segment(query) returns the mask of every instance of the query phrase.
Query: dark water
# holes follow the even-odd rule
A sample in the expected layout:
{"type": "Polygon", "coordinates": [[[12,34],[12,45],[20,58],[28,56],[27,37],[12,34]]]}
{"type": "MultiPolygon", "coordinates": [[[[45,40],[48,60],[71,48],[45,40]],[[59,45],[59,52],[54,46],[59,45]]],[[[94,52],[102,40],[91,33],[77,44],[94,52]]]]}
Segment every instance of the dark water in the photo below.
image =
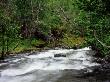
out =
{"type": "Polygon", "coordinates": [[[93,52],[88,48],[84,48],[82,49],[75,50],[71,49],[64,49],[50,50],[43,52],[38,53],[34,53],[30,55],[29,54],[31,53],[27,53],[12,57],[7,59],[8,62],[6,63],[1,63],[0,66],[0,82],[110,82],[110,78],[106,76],[95,74],[97,75],[86,75],[84,74],[88,72],[92,73],[91,67],[92,69],[94,66],[98,66],[99,64],[92,62],[93,57],[92,56],[93,52]],[[66,57],[54,57],[55,54],[59,54],[66,55],[66,57]]]}

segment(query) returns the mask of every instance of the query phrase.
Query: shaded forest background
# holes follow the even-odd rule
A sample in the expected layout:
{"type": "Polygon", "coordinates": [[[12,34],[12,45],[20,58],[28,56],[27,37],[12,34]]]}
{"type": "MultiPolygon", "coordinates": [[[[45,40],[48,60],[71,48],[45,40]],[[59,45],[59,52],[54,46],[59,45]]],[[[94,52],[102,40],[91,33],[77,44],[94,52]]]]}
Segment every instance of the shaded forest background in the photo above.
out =
{"type": "Polygon", "coordinates": [[[101,53],[99,54],[104,56],[110,54],[110,4],[109,6],[110,2],[109,0],[61,0],[0,0],[0,47],[1,59],[2,59],[7,55],[11,53],[16,53],[20,52],[27,51],[35,50],[39,48],[50,47],[50,48],[54,47],[71,48],[78,48],[88,46],[92,46],[93,49],[101,53]]]}

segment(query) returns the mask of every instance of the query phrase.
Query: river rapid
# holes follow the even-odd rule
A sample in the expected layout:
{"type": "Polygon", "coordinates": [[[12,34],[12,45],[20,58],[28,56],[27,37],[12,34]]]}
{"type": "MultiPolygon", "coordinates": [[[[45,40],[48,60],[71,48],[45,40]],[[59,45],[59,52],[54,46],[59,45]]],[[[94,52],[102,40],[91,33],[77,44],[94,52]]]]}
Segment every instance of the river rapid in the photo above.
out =
{"type": "Polygon", "coordinates": [[[88,72],[92,72],[92,70],[91,68],[95,67],[93,66],[97,66],[100,64],[93,62],[94,57],[93,59],[92,55],[95,53],[88,47],[80,49],[75,50],[73,49],[60,49],[58,48],[50,50],[46,50],[41,52],[28,53],[22,54],[18,54],[12,57],[7,58],[6,61],[8,62],[2,63],[0,65],[0,82],[110,82],[109,80],[105,79],[102,80],[98,78],[93,76],[89,77],[87,77],[83,76],[83,74],[88,72]]]}

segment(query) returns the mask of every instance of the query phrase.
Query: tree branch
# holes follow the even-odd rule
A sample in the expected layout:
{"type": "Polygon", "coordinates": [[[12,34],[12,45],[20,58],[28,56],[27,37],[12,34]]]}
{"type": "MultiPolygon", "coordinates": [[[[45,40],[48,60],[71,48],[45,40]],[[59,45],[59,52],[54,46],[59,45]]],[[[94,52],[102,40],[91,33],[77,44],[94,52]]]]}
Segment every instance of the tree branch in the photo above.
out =
{"type": "Polygon", "coordinates": [[[110,46],[107,45],[98,39],[96,35],[96,31],[94,31],[94,36],[95,38],[103,47],[110,48],[110,46]]]}

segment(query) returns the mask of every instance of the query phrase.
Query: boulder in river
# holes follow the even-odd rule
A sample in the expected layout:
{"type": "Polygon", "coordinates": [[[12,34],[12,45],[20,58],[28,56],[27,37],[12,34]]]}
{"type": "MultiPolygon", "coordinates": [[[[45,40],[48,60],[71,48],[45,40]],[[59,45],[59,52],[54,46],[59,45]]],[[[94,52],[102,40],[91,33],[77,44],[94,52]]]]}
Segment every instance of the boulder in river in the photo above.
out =
{"type": "Polygon", "coordinates": [[[66,57],[66,55],[62,54],[55,54],[54,57],[66,57]]]}

